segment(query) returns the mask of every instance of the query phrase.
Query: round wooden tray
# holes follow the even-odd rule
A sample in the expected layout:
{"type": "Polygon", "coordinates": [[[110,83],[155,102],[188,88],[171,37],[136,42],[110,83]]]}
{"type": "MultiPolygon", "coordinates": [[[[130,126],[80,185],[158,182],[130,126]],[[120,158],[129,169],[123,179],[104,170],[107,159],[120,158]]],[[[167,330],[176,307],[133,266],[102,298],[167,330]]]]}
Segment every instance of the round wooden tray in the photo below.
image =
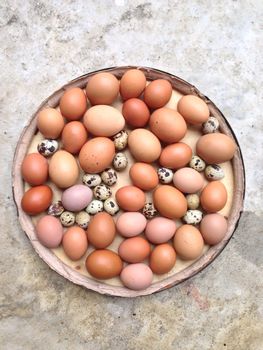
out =
{"type": "Polygon", "coordinates": [[[231,127],[221,112],[210,99],[202,94],[197,88],[180,78],[173,75],[156,69],[144,67],[138,67],[125,66],[121,67],[115,67],[89,73],[73,80],[54,93],[44,101],[30,119],[29,123],[24,129],[17,145],[13,161],[12,176],[13,197],[16,205],[18,218],[25,233],[39,256],[54,270],[72,282],[103,294],[126,297],[133,297],[151,294],[171,287],[193,276],[197,273],[202,270],[216,258],[228,243],[236,228],[242,212],[245,189],[245,177],[244,166],[241,151],[237,140],[231,127]],[[21,201],[24,191],[24,184],[21,175],[21,164],[26,154],[31,141],[36,132],[36,116],[39,110],[45,107],[56,107],[64,91],[70,87],[85,87],[90,77],[99,72],[104,71],[110,72],[119,78],[130,68],[138,68],[144,72],[149,81],[156,79],[163,78],[169,80],[175,90],[183,94],[193,94],[198,96],[206,102],[210,110],[211,115],[215,116],[219,120],[220,126],[220,131],[228,135],[233,138],[237,145],[238,149],[232,161],[234,177],[234,191],[233,202],[230,214],[228,218],[228,231],[223,241],[211,248],[195,262],[183,270],[163,280],[154,283],[146,289],[141,291],[135,291],[119,286],[114,286],[108,285],[102,281],[100,282],[87,277],[63,263],[52,251],[46,248],[38,242],[35,234],[35,230],[30,216],[24,213],[21,207],[21,201]]]}

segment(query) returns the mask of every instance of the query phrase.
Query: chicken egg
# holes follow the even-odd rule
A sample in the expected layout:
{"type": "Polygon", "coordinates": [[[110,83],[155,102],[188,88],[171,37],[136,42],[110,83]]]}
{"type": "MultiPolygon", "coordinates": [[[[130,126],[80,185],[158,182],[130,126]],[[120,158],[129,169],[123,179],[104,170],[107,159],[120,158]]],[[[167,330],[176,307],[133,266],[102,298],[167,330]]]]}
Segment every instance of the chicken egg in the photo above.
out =
{"type": "Polygon", "coordinates": [[[37,126],[39,130],[45,138],[50,139],[57,139],[60,135],[64,127],[64,120],[62,116],[56,109],[52,108],[45,108],[38,113],[37,118],[37,126]]]}
{"type": "Polygon", "coordinates": [[[53,194],[53,193],[50,187],[45,185],[39,185],[41,186],[36,186],[31,188],[25,192],[22,198],[21,202],[21,206],[24,212],[25,212],[30,215],[35,215],[39,214],[47,209],[50,205],[52,200],[53,194]]]}
{"type": "Polygon", "coordinates": [[[123,284],[128,288],[134,290],[141,290],[145,289],[151,285],[153,278],[153,274],[149,266],[143,263],[137,263],[135,264],[131,264],[124,267],[120,275],[120,278],[123,284]]]}
{"type": "Polygon", "coordinates": [[[77,154],[85,143],[87,141],[88,135],[87,131],[82,123],[78,121],[72,121],[68,123],[67,123],[64,128],[62,132],[61,139],[63,146],[63,148],[67,151],[72,154],[77,154]]]}
{"type": "Polygon", "coordinates": [[[94,75],[90,78],[87,84],[86,89],[86,93],[88,98],[92,105],[108,105],[112,104],[117,97],[119,92],[119,82],[117,78],[113,74],[106,72],[102,72],[94,75]]]}
{"type": "Polygon", "coordinates": [[[116,225],[118,233],[119,233],[124,237],[133,237],[138,235],[143,232],[146,226],[147,222],[146,217],[145,219],[144,215],[139,212],[126,212],[121,214],[117,220],[116,225]]]}
{"type": "Polygon", "coordinates": [[[224,208],[225,205],[227,201],[227,192],[225,187],[223,183],[219,181],[214,181],[212,182],[207,184],[202,191],[200,197],[201,207],[202,205],[203,209],[210,213],[216,212],[224,208]]]}
{"type": "Polygon", "coordinates": [[[147,124],[150,117],[150,112],[146,104],[141,100],[137,98],[131,98],[124,102],[122,109],[122,113],[127,123],[132,126],[137,128],[145,126],[147,124]]]}
{"type": "Polygon", "coordinates": [[[150,267],[153,272],[159,275],[162,274],[169,272],[174,266],[176,261],[176,254],[174,248],[169,244],[165,243],[159,245],[154,248],[151,254],[150,259],[150,267]]]}
{"type": "Polygon", "coordinates": [[[209,109],[206,103],[200,98],[196,96],[192,95],[184,95],[178,102],[177,107],[178,111],[184,118],[188,123],[193,124],[200,124],[206,122],[209,116],[209,109]]]}
{"type": "Polygon", "coordinates": [[[69,120],[79,120],[84,114],[87,108],[87,99],[85,94],[82,89],[78,87],[74,87],[74,88],[67,89],[62,96],[59,104],[60,110],[63,116],[69,120]]]}
{"type": "Polygon", "coordinates": [[[118,253],[121,258],[125,261],[129,263],[137,263],[141,262],[146,259],[149,255],[151,251],[151,248],[149,242],[145,239],[144,238],[139,236],[140,237],[134,237],[123,240],[118,249],[118,253]]]}
{"type": "Polygon", "coordinates": [[[50,248],[57,248],[60,244],[62,240],[63,234],[63,228],[60,222],[60,220],[50,215],[45,215],[39,220],[38,221],[36,225],[36,234],[38,239],[45,247],[50,248]]]}
{"type": "Polygon", "coordinates": [[[227,232],[228,226],[227,220],[221,215],[217,213],[213,213],[215,214],[209,214],[205,215],[201,222],[200,226],[200,230],[204,240],[207,244],[211,245],[215,245],[222,241],[222,240],[225,236],[227,232]]]}
{"type": "Polygon", "coordinates": [[[120,81],[120,93],[124,101],[131,98],[135,98],[141,95],[141,94],[144,90],[146,85],[146,78],[143,72],[138,69],[130,69],[124,73],[120,81]]]}
{"type": "Polygon", "coordinates": [[[176,252],[182,259],[187,260],[193,260],[199,257],[202,253],[204,245],[204,242],[201,234],[199,230],[195,227],[191,225],[186,224],[179,227],[176,232],[173,240],[174,246],[176,252]]]}
{"type": "Polygon", "coordinates": [[[86,252],[88,247],[88,243],[87,238],[85,231],[81,227],[77,226],[73,226],[69,228],[66,231],[63,236],[62,245],[66,255],[72,260],[75,261],[80,259],[86,252]]]}
{"type": "Polygon", "coordinates": [[[145,231],[145,235],[150,242],[154,244],[159,244],[164,243],[168,241],[174,236],[176,229],[176,225],[175,221],[162,217],[156,217],[151,220],[147,223],[145,231]]]}
{"type": "Polygon", "coordinates": [[[34,186],[38,185],[42,185],[47,180],[48,176],[48,163],[46,159],[41,155],[38,153],[30,153],[32,154],[27,154],[22,163],[21,168],[23,179],[31,185],[34,186]]]}
{"type": "Polygon", "coordinates": [[[182,142],[178,142],[178,143],[171,144],[167,146],[162,150],[159,161],[162,166],[171,169],[178,169],[183,167],[187,165],[191,159],[192,155],[192,149],[186,144],[182,142]]]}
{"type": "Polygon", "coordinates": [[[169,101],[172,94],[172,87],[170,82],[164,79],[157,79],[153,81],[145,88],[144,95],[144,100],[145,102],[150,108],[155,109],[163,107],[169,101]]]}
{"type": "Polygon", "coordinates": [[[188,193],[192,194],[197,192],[201,190],[203,188],[204,184],[204,180],[200,173],[195,170],[191,168],[186,167],[178,170],[174,173],[173,180],[174,186],[182,192],[184,193],[188,193]]]}
{"type": "Polygon", "coordinates": [[[110,245],[113,241],[115,237],[116,231],[115,223],[111,215],[105,212],[100,212],[95,215],[94,216],[89,223],[87,231],[87,235],[89,243],[93,245],[95,248],[100,249],[105,248],[110,245]]]}
{"type": "Polygon", "coordinates": [[[130,211],[137,211],[143,208],[144,204],[145,204],[146,198],[145,194],[142,190],[135,186],[132,186],[128,185],[118,189],[115,195],[117,203],[123,210],[130,211]]]}
{"type": "Polygon", "coordinates": [[[159,181],[159,179],[156,171],[152,165],[146,163],[142,163],[138,162],[132,165],[129,172],[129,175],[134,185],[145,191],[149,191],[153,189],[158,185],[159,181]]]}
{"type": "Polygon", "coordinates": [[[153,133],[146,129],[139,128],[134,130],[129,134],[128,141],[129,148],[131,153],[136,160],[143,162],[149,163],[153,162],[158,159],[161,153],[161,145],[159,140],[153,133]]]}

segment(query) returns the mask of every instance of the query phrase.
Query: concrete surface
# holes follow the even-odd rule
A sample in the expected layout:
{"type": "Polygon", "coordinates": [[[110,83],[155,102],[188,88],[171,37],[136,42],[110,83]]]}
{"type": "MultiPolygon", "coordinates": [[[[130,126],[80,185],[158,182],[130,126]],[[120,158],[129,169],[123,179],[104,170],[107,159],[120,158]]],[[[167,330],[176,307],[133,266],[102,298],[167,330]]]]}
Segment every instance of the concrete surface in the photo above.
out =
{"type": "Polygon", "coordinates": [[[1,188],[0,209],[1,224],[0,245],[1,297],[0,348],[5,350],[34,349],[203,349],[263,350],[263,208],[262,201],[263,187],[262,56],[262,24],[263,4],[261,0],[217,1],[202,0],[196,1],[81,1],[59,0],[35,1],[1,0],[0,5],[0,43],[1,53],[0,106],[1,188]],[[179,286],[155,295],[131,300],[102,296],[74,285],[54,273],[37,257],[17,223],[12,199],[10,174],[13,154],[20,132],[30,116],[42,100],[68,80],[94,69],[122,64],[136,64],[156,67],[179,75],[194,84],[215,102],[227,117],[235,130],[243,151],[247,173],[247,191],[245,212],[233,238],[219,258],[203,272],[179,286]]]}

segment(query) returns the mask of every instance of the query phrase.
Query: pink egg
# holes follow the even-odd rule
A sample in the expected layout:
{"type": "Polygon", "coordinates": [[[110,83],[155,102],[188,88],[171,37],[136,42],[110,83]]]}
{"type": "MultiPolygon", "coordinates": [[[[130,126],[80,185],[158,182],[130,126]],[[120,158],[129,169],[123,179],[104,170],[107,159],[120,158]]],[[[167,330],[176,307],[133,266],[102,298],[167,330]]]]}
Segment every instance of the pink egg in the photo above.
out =
{"type": "Polygon", "coordinates": [[[93,194],[91,189],[85,185],[77,184],[67,189],[63,192],[61,200],[63,205],[65,209],[75,212],[76,211],[80,211],[84,208],[91,202],[93,194]]]}
{"type": "Polygon", "coordinates": [[[146,226],[145,233],[145,234],[147,238],[151,243],[158,244],[164,243],[171,239],[174,235],[176,230],[176,225],[174,221],[167,218],[161,217],[156,217],[148,222],[146,226]]]}
{"type": "Polygon", "coordinates": [[[57,248],[60,244],[62,240],[63,232],[63,228],[60,222],[60,220],[50,215],[46,215],[39,220],[36,226],[36,234],[38,239],[45,247],[50,248],[57,248]]]}
{"type": "Polygon", "coordinates": [[[212,214],[209,214],[205,215],[200,224],[200,230],[204,240],[206,244],[213,245],[215,245],[219,243],[225,236],[228,228],[228,224],[226,219],[225,218],[225,217],[220,214],[216,213],[212,214]]]}
{"type": "Polygon", "coordinates": [[[138,212],[126,212],[122,214],[121,214],[117,220],[116,224],[117,230],[122,236],[127,237],[132,237],[140,234],[145,229],[147,221],[143,214],[142,214],[138,212]]]}
{"type": "Polygon", "coordinates": [[[199,191],[203,188],[204,184],[204,180],[201,174],[195,170],[191,168],[186,167],[180,169],[176,171],[173,177],[173,182],[175,187],[179,190],[184,193],[191,193],[189,194],[195,193],[199,191]]]}
{"type": "Polygon", "coordinates": [[[141,290],[145,289],[151,285],[153,278],[153,274],[151,270],[148,265],[141,263],[137,263],[135,264],[131,264],[124,267],[120,275],[120,278],[123,284],[128,288],[134,290],[141,290]]]}

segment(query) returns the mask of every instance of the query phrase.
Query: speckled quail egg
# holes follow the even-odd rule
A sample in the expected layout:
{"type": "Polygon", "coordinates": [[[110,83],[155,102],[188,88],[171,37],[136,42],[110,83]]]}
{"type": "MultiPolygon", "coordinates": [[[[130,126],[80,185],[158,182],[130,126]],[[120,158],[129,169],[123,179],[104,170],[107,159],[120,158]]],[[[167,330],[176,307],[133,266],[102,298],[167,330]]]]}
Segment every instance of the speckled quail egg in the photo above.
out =
{"type": "Polygon", "coordinates": [[[202,132],[205,134],[213,133],[217,132],[219,128],[219,124],[218,120],[214,117],[210,116],[206,122],[202,124],[202,132]]]}
{"type": "Polygon", "coordinates": [[[208,165],[205,170],[205,174],[207,179],[210,180],[220,180],[224,178],[224,172],[220,165],[214,164],[210,165],[208,165]]]}
{"type": "Polygon", "coordinates": [[[77,213],[76,218],[76,224],[82,228],[85,229],[87,228],[90,221],[90,215],[85,211],[79,211],[81,212],[77,213]]]}
{"type": "Polygon", "coordinates": [[[107,186],[103,184],[96,186],[93,191],[95,198],[99,200],[103,201],[109,198],[112,194],[112,193],[111,189],[107,186]]]}
{"type": "Polygon", "coordinates": [[[156,216],[158,213],[153,204],[154,203],[149,202],[145,204],[142,210],[143,215],[148,219],[150,219],[156,216]]]}
{"type": "Polygon", "coordinates": [[[113,160],[113,164],[114,168],[118,171],[124,170],[127,166],[128,164],[128,160],[125,154],[121,152],[117,152],[113,160]]]}
{"type": "Polygon", "coordinates": [[[64,211],[60,216],[60,220],[62,225],[66,227],[72,226],[75,222],[75,214],[72,212],[68,211],[64,211]]]}
{"type": "Polygon", "coordinates": [[[123,130],[113,136],[113,141],[116,149],[120,151],[124,149],[127,145],[128,139],[128,132],[125,130],[123,130]]]}
{"type": "Polygon", "coordinates": [[[113,216],[114,215],[119,211],[119,207],[115,199],[113,198],[109,198],[105,200],[104,205],[104,210],[108,213],[113,216]]]}
{"type": "Polygon", "coordinates": [[[188,210],[182,219],[186,222],[184,223],[196,225],[197,224],[202,220],[203,214],[200,210],[188,210]]]}
{"type": "Polygon", "coordinates": [[[189,194],[186,196],[187,204],[188,209],[194,210],[198,208],[200,203],[200,200],[198,195],[196,194],[189,194]]]}
{"type": "Polygon", "coordinates": [[[96,200],[92,200],[89,204],[86,209],[85,209],[88,214],[94,215],[98,213],[103,211],[103,202],[100,200],[94,199],[96,200]]]}
{"type": "Polygon", "coordinates": [[[47,210],[48,215],[56,216],[60,216],[64,211],[65,210],[63,206],[61,201],[56,201],[58,202],[53,203],[49,206],[48,211],[47,210]]]}
{"type": "Polygon", "coordinates": [[[158,174],[159,179],[161,183],[168,184],[172,182],[173,178],[173,172],[172,170],[167,168],[162,167],[160,168],[159,168],[157,172],[158,174]]]}
{"type": "Polygon", "coordinates": [[[59,144],[58,143],[56,140],[48,139],[44,139],[38,144],[37,149],[40,154],[46,157],[53,155],[58,149],[59,144]]]}
{"type": "Polygon", "coordinates": [[[198,156],[194,155],[196,156],[193,156],[189,164],[190,167],[199,172],[201,172],[205,169],[206,165],[204,161],[198,156]]]}
{"type": "Polygon", "coordinates": [[[101,176],[97,174],[84,174],[82,178],[82,182],[89,187],[91,187],[91,188],[96,186],[100,184],[101,184],[101,176]]]}
{"type": "Polygon", "coordinates": [[[117,181],[117,175],[114,169],[110,168],[106,168],[101,175],[101,178],[104,183],[109,186],[110,186],[114,185],[117,181]]]}

